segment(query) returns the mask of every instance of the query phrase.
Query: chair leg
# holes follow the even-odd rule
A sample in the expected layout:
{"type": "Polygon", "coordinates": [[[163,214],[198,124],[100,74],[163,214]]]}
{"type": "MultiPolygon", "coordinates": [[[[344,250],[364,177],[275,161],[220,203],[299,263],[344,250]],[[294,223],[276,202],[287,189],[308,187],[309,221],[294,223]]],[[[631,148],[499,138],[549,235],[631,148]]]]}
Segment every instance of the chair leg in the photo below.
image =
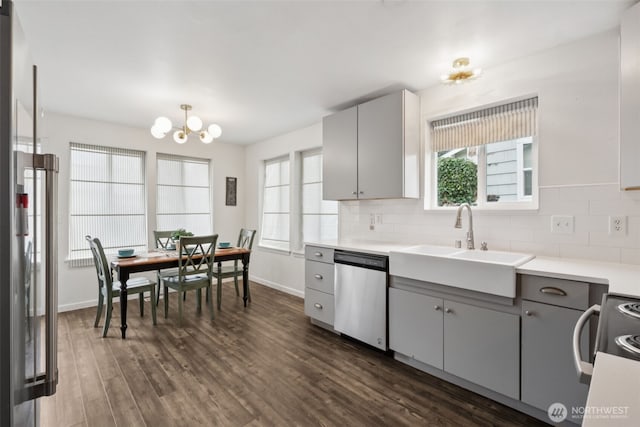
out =
{"type": "Polygon", "coordinates": [[[180,327],[182,326],[183,308],[183,303],[184,299],[182,298],[178,298],[179,317],[178,322],[178,327],[180,327]]]}
{"type": "Polygon", "coordinates": [[[156,305],[154,302],[156,301],[155,288],[156,287],[152,287],[150,290],[151,296],[150,302],[153,324],[154,326],[157,325],[156,309],[156,305]]]}
{"type": "Polygon", "coordinates": [[[163,296],[164,302],[164,314],[165,320],[168,316],[168,307],[169,303],[168,292],[168,287],[166,286],[164,286],[164,298],[163,296]]]}
{"type": "Polygon", "coordinates": [[[107,305],[106,309],[105,320],[102,337],[106,337],[109,328],[112,312],[112,302],[108,300],[106,305],[107,305]]]}
{"type": "Polygon", "coordinates": [[[99,325],[99,320],[101,316],[104,302],[104,297],[102,293],[101,291],[99,294],[97,313],[96,318],[94,323],[94,327],[98,327],[99,325]]]}
{"type": "MultiPolygon", "coordinates": [[[[215,320],[214,307],[212,298],[208,298],[210,299],[207,302],[207,303],[210,313],[210,318],[211,320],[215,320]]],[[[210,294],[212,290],[211,289],[211,284],[210,282],[207,288],[207,294],[210,294]]]]}
{"type": "Polygon", "coordinates": [[[220,275],[219,275],[217,279],[217,302],[218,310],[221,310],[222,287],[222,279],[220,275]]]}
{"type": "Polygon", "coordinates": [[[139,294],[139,298],[140,316],[143,317],[144,317],[144,294],[145,293],[141,292],[139,294]]]}
{"type": "Polygon", "coordinates": [[[156,293],[155,303],[156,307],[159,303],[159,300],[161,292],[161,281],[158,273],[158,281],[156,293]]]}
{"type": "Polygon", "coordinates": [[[237,275],[238,274],[234,275],[234,282],[236,294],[236,296],[239,296],[238,278],[238,276],[237,275]]]}
{"type": "Polygon", "coordinates": [[[197,297],[196,295],[197,301],[197,309],[198,313],[201,313],[202,311],[202,302],[201,298],[202,294],[200,287],[198,290],[197,288],[197,297]]]}

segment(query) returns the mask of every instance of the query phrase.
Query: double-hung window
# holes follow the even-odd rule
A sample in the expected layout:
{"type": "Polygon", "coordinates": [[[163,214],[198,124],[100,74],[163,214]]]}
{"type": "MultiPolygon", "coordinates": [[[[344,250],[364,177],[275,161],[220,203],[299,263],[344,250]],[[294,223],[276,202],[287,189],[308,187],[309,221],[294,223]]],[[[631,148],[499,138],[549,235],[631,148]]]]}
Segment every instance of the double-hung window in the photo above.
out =
{"type": "Polygon", "coordinates": [[[338,205],[337,201],[324,201],[322,198],[322,152],[319,150],[309,150],[301,153],[302,171],[301,193],[302,197],[302,241],[309,241],[332,240],[337,239],[338,235],[338,205]]]}
{"type": "Polygon", "coordinates": [[[537,140],[536,135],[538,98],[534,97],[506,104],[436,120],[430,123],[433,178],[433,185],[428,207],[440,207],[455,206],[466,203],[483,208],[514,209],[537,209],[537,140]]]}
{"type": "Polygon", "coordinates": [[[209,159],[199,159],[158,153],[157,158],[157,189],[156,212],[156,228],[163,231],[176,230],[182,228],[196,235],[204,235],[212,233],[212,213],[210,163],[209,159]]]}
{"type": "Polygon", "coordinates": [[[145,153],[141,151],[74,143],[70,143],[70,181],[69,260],[73,265],[92,265],[92,256],[85,235],[99,238],[107,254],[115,253],[118,248],[126,248],[143,249],[147,247],[147,231],[145,191],[145,153]]]}
{"type": "Polygon", "coordinates": [[[269,247],[288,251],[290,248],[290,161],[288,156],[269,160],[264,162],[264,178],[262,212],[262,223],[260,241],[261,246],[269,247]]]}

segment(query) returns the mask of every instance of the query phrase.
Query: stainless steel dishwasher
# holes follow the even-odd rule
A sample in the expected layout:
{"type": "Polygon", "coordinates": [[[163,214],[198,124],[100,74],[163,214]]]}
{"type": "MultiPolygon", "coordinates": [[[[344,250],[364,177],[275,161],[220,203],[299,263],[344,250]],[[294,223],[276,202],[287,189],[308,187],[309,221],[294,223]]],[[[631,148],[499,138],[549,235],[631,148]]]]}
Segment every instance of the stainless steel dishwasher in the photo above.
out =
{"type": "Polygon", "coordinates": [[[334,296],[335,300],[334,329],[346,335],[383,350],[387,350],[387,301],[388,257],[384,256],[338,250],[334,251],[335,274],[334,296]]]}

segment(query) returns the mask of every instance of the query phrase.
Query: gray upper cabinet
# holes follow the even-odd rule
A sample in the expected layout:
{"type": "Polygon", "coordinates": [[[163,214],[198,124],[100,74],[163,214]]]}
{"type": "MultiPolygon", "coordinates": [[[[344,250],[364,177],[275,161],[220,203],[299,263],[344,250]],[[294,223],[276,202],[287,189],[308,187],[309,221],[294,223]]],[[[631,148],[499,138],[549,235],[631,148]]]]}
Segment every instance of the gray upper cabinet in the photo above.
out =
{"type": "Polygon", "coordinates": [[[345,200],[357,198],[358,156],[358,110],[356,106],[323,118],[323,200],[345,200]]]}
{"type": "Polygon", "coordinates": [[[624,13],[621,23],[620,70],[620,185],[622,190],[640,190],[640,121],[638,117],[640,113],[640,4],[637,4],[624,13]]]}
{"type": "Polygon", "coordinates": [[[374,199],[395,198],[419,198],[419,98],[413,93],[403,90],[359,105],[324,118],[323,123],[323,199],[330,200],[374,199]]]}

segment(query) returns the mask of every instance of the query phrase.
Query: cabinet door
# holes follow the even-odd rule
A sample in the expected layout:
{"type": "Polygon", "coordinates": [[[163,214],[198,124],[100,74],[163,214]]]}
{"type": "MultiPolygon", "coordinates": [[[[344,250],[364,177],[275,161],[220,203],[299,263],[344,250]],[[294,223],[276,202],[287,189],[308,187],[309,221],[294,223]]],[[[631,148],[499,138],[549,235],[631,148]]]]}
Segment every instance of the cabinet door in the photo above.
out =
{"type": "Polygon", "coordinates": [[[400,91],[368,102],[358,106],[358,197],[362,199],[381,198],[398,198],[403,196],[404,175],[403,170],[403,106],[404,92],[400,91]]]}
{"type": "Polygon", "coordinates": [[[442,314],[443,300],[424,295],[397,289],[389,288],[389,335],[390,349],[440,369],[443,367],[443,318],[442,314]]]}
{"type": "MultiPolygon", "coordinates": [[[[579,382],[573,362],[572,341],[573,329],[582,311],[524,300],[522,306],[522,401],[533,406],[546,411],[551,403],[560,402],[568,408],[581,406],[585,405],[588,390],[588,386],[579,382]]],[[[584,329],[581,342],[583,357],[586,357],[588,349],[588,328],[584,329]]]]}
{"type": "Polygon", "coordinates": [[[515,399],[519,399],[520,358],[519,349],[520,345],[519,336],[519,316],[445,300],[444,327],[444,370],[454,375],[515,399]]]}
{"type": "Polygon", "coordinates": [[[621,61],[620,78],[620,184],[622,189],[640,189],[640,167],[640,121],[638,117],[640,111],[640,5],[636,5],[624,12],[621,22],[620,57],[621,61]]]}
{"type": "Polygon", "coordinates": [[[357,198],[358,133],[357,125],[358,115],[357,106],[348,109],[323,118],[323,200],[345,200],[357,198]]]}

